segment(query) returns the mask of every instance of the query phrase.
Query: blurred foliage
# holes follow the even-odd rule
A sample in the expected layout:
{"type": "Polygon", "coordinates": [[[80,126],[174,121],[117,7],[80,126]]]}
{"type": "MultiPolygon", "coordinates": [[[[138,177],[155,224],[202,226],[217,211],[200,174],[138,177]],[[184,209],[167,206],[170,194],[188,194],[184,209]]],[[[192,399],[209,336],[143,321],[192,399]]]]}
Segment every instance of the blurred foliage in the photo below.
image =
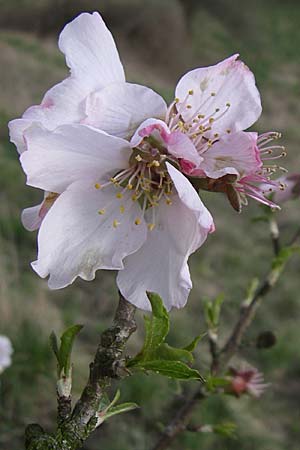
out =
{"type": "MultiPolygon", "coordinates": [[[[8,143],[6,123],[9,119],[20,115],[28,106],[40,101],[44,91],[67,75],[64,62],[56,47],[57,33],[64,23],[82,10],[98,9],[104,16],[115,35],[129,80],[151,85],[170,101],[173,94],[174,84],[183,72],[198,66],[212,64],[237,51],[255,73],[263,99],[264,113],[258,125],[258,129],[277,129],[284,132],[284,140],[290,152],[285,166],[299,172],[300,106],[300,4],[296,1],[197,0],[80,0],[0,0],[0,260],[0,332],[12,338],[15,350],[13,364],[1,377],[0,394],[0,447],[16,450],[22,448],[23,423],[38,420],[50,429],[55,415],[55,362],[48,345],[48,336],[52,328],[58,333],[73,322],[86,324],[74,351],[74,382],[77,395],[87,375],[88,362],[96,348],[98,335],[110,322],[117,300],[113,272],[99,272],[94,283],[78,281],[72,287],[58,292],[49,292],[46,284],[31,271],[29,263],[36,258],[35,234],[26,232],[20,222],[20,209],[38,202],[42,194],[24,185],[24,179],[14,147],[8,143]]],[[[254,326],[248,333],[240,355],[265,372],[265,379],[273,384],[261,400],[212,397],[195,411],[194,422],[214,424],[235,422],[237,427],[235,440],[210,434],[184,433],[174,445],[173,449],[242,450],[298,450],[300,435],[299,423],[300,377],[299,340],[299,259],[295,258],[283,280],[262,306],[254,326]],[[267,330],[274,333],[278,342],[272,348],[256,350],[256,337],[267,330]]],[[[217,231],[190,261],[194,288],[185,309],[171,313],[172,326],[168,338],[169,344],[177,348],[205,330],[202,298],[215,298],[222,291],[225,296],[219,327],[221,340],[227,335],[246,293],[246,287],[252,279],[267,273],[272,255],[272,248],[266,223],[250,221],[260,214],[258,206],[253,203],[238,216],[220,194],[204,193],[202,198],[215,217],[217,231]]],[[[169,417],[172,398],[176,395],[177,408],[197,382],[183,384],[154,375],[143,376],[136,374],[122,382],[122,400],[137,402],[142,408],[104,424],[85,446],[86,450],[99,449],[99,441],[106,450],[149,449],[157,434],[169,417]]],[[[299,222],[299,203],[288,204],[278,215],[283,240],[289,240],[299,222]]],[[[196,351],[195,364],[200,373],[208,369],[207,342],[205,338],[196,351]]],[[[138,313],[139,328],[129,346],[129,352],[136,355],[143,342],[142,314],[138,313]]]]}

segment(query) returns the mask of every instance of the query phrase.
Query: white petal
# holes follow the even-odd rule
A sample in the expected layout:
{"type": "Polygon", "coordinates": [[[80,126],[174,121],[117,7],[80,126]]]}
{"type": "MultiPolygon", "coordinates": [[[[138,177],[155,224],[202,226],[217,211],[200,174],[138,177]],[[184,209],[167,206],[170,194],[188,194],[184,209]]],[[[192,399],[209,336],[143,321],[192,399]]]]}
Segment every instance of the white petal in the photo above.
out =
{"type": "Polygon", "coordinates": [[[165,102],[161,96],[152,90],[146,87],[134,84],[126,83],[116,83],[110,85],[105,88],[90,95],[87,100],[86,109],[87,117],[84,122],[105,131],[110,134],[128,139],[130,138],[141,123],[149,117],[160,118],[164,118],[166,113],[167,107],[165,102]]]}
{"type": "Polygon", "coordinates": [[[22,221],[23,226],[29,231],[34,231],[38,229],[39,228],[42,221],[42,217],[40,217],[39,213],[43,203],[39,204],[39,205],[27,208],[22,211],[21,219],[22,221]]]}
{"type": "Polygon", "coordinates": [[[208,177],[216,179],[228,174],[234,174],[240,177],[246,176],[248,174],[257,172],[260,168],[262,164],[257,146],[257,133],[249,132],[241,132],[224,136],[210,147],[206,152],[202,153],[203,161],[200,165],[199,168],[203,170],[208,177]]]}
{"type": "Polygon", "coordinates": [[[32,264],[34,269],[42,278],[50,274],[49,287],[53,289],[62,288],[72,283],[78,275],[85,280],[92,280],[95,276],[95,271],[99,269],[123,269],[123,258],[139,249],[146,239],[146,224],[140,216],[141,212],[138,202],[132,202],[130,192],[125,192],[122,199],[116,199],[116,188],[113,186],[96,191],[92,183],[76,182],[67,189],[57,200],[43,221],[38,236],[38,260],[32,264]],[[135,221],[139,216],[141,223],[136,226],[135,221]],[[100,209],[105,214],[99,214],[100,209]]]}
{"type": "Polygon", "coordinates": [[[27,184],[49,191],[60,193],[74,181],[88,177],[98,180],[105,176],[109,178],[119,170],[127,167],[131,151],[129,143],[122,139],[114,137],[88,126],[77,124],[61,126],[54,131],[49,131],[37,125],[33,126],[25,132],[28,150],[21,155],[21,162],[24,170],[27,175],[27,184]]]}
{"type": "Polygon", "coordinates": [[[95,90],[114,82],[120,82],[125,81],[125,77],[124,72],[113,37],[98,12],[91,13],[82,13],[70,23],[66,25],[60,35],[59,42],[59,48],[66,56],[66,61],[71,70],[72,76],[85,81],[90,86],[91,90],[95,90]]]}
{"type": "Polygon", "coordinates": [[[25,111],[22,119],[10,122],[10,134],[11,140],[17,147],[20,154],[26,149],[23,140],[23,131],[33,122],[39,122],[47,128],[52,130],[62,124],[79,122],[85,118],[85,98],[94,91],[102,88],[111,83],[125,81],[124,71],[112,36],[99,14],[96,12],[92,14],[83,13],[70,23],[66,25],[60,36],[59,43],[60,49],[66,56],[67,63],[71,69],[71,76],[53,87],[46,93],[40,105],[32,106],[25,111]]]}
{"type": "Polygon", "coordinates": [[[233,132],[243,130],[249,127],[257,120],[261,113],[261,108],[260,95],[255,84],[254,76],[247,66],[241,61],[237,60],[238,55],[235,55],[213,66],[193,70],[184,75],[179,82],[176,89],[176,97],[180,100],[178,104],[180,106],[186,97],[189,91],[193,91],[193,94],[189,96],[187,102],[192,108],[184,108],[181,114],[185,120],[189,120],[194,114],[202,114],[208,117],[212,115],[216,119],[212,126],[211,134],[218,133],[225,133],[228,128],[233,132]],[[219,112],[215,111],[219,108],[219,112]]]}
{"type": "Polygon", "coordinates": [[[167,205],[162,201],[158,207],[156,222],[156,226],[153,231],[149,231],[146,242],[140,250],[125,259],[123,270],[118,273],[117,283],[121,292],[127,300],[139,307],[146,310],[151,309],[146,294],[148,290],[158,293],[162,298],[168,311],[173,307],[182,308],[187,300],[192,284],[187,263],[189,255],[202,245],[209,232],[213,230],[213,221],[210,214],[201,201],[193,187],[186,178],[171,165],[168,169],[178,191],[178,195],[173,195],[171,205],[167,205]]]}

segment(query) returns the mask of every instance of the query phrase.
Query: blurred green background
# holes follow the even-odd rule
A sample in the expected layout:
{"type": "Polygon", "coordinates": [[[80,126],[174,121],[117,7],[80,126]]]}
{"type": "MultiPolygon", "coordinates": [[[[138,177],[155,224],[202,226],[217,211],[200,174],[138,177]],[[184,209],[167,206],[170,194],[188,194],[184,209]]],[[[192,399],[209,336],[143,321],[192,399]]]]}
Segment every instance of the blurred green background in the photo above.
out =
{"type": "MultiPolygon", "coordinates": [[[[255,74],[263,101],[264,112],[257,126],[259,130],[282,130],[289,155],[283,164],[292,171],[300,171],[299,143],[300,139],[300,5],[298,1],[188,0],[81,0],[0,0],[0,334],[6,334],[12,339],[15,351],[12,366],[1,376],[0,395],[0,449],[21,450],[25,423],[38,421],[50,429],[55,420],[55,363],[48,346],[48,336],[53,328],[58,334],[69,324],[80,323],[85,325],[75,348],[74,359],[75,398],[87,377],[88,366],[96,347],[99,333],[110,323],[117,301],[114,272],[98,272],[95,282],[76,281],[72,287],[56,292],[50,292],[45,281],[39,279],[29,267],[36,254],[36,234],[25,231],[19,221],[22,208],[35,204],[43,194],[26,186],[15,149],[8,141],[7,122],[21,114],[28,106],[40,102],[44,92],[67,75],[64,59],[57,49],[57,35],[62,26],[82,10],[99,10],[114,34],[129,81],[150,85],[171,101],[176,80],[189,69],[214,63],[238,51],[255,74]]],[[[300,437],[300,337],[299,258],[295,257],[288,267],[288,271],[260,309],[254,325],[247,334],[240,356],[259,368],[272,385],[260,400],[244,397],[240,399],[214,397],[200,406],[194,416],[194,423],[218,423],[224,421],[235,421],[238,426],[236,440],[230,440],[212,435],[184,433],[173,446],[173,450],[255,450],[298,450],[300,437]],[[256,350],[252,344],[259,332],[272,330],[277,337],[277,344],[270,350],[256,350]]],[[[171,344],[182,346],[204,330],[202,299],[224,292],[226,301],[223,313],[221,338],[226,337],[236,317],[248,283],[254,276],[263,276],[268,270],[273,253],[266,223],[253,221],[261,209],[253,202],[238,216],[221,194],[203,193],[203,199],[214,215],[217,231],[190,261],[194,287],[186,309],[172,312],[171,344]]],[[[157,434],[170,415],[169,405],[172,398],[179,394],[178,405],[195,386],[193,382],[180,385],[154,375],[128,377],[121,385],[122,400],[136,402],[142,406],[140,410],[112,419],[101,427],[85,445],[85,450],[145,450],[151,448],[157,434]]],[[[299,201],[286,205],[278,215],[283,241],[289,239],[299,224],[299,201]]],[[[196,365],[204,372],[209,368],[207,345],[205,341],[197,351],[196,365]]],[[[129,352],[137,351],[143,339],[142,313],[138,312],[139,329],[128,345],[129,352]]]]}

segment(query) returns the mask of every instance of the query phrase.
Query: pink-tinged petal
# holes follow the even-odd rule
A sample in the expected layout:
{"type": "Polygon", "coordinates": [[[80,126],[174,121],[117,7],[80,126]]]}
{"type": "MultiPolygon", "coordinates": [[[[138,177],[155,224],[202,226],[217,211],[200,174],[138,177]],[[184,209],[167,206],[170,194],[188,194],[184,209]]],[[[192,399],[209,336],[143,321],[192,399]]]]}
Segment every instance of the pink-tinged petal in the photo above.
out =
{"type": "Polygon", "coordinates": [[[129,143],[122,139],[114,137],[88,126],[77,124],[61,126],[54,131],[50,131],[37,125],[33,126],[25,132],[28,150],[22,154],[20,160],[27,177],[27,184],[49,191],[61,193],[69,185],[77,180],[91,177],[96,180],[114,175],[119,170],[127,167],[131,151],[129,143]]]}
{"type": "Polygon", "coordinates": [[[49,288],[54,289],[62,288],[72,283],[78,276],[86,280],[93,280],[97,269],[123,269],[123,259],[140,248],[146,239],[147,227],[141,215],[141,210],[138,202],[132,202],[130,192],[125,192],[121,200],[116,197],[116,190],[114,186],[110,186],[101,190],[95,190],[92,179],[91,182],[77,182],[70,186],[57,200],[42,222],[38,237],[38,259],[32,264],[35,271],[43,278],[49,275],[49,288]],[[138,225],[134,224],[137,217],[142,222],[138,225]]]}
{"type": "Polygon", "coordinates": [[[60,36],[59,47],[66,56],[67,63],[71,70],[71,76],[53,87],[46,93],[40,105],[29,107],[20,121],[11,121],[10,126],[10,132],[11,140],[17,147],[20,154],[26,149],[23,139],[23,131],[33,122],[39,122],[47,128],[52,130],[62,124],[79,122],[85,118],[85,101],[88,95],[95,91],[100,89],[111,83],[125,81],[124,71],[112,36],[99,14],[96,12],[92,14],[83,13],[70,23],[66,25],[60,36]]]}
{"type": "Polygon", "coordinates": [[[33,231],[37,230],[40,226],[44,218],[58,197],[58,194],[51,192],[44,192],[44,198],[43,202],[38,205],[28,208],[24,209],[22,212],[21,218],[23,226],[29,231],[33,231]]]}
{"type": "Polygon", "coordinates": [[[167,138],[167,148],[170,154],[171,154],[177,158],[182,159],[182,158],[188,160],[192,163],[196,165],[196,166],[200,164],[203,159],[198,153],[198,152],[191,140],[183,133],[179,131],[173,131],[167,138]]]}
{"type": "Polygon", "coordinates": [[[138,146],[145,137],[153,136],[157,142],[165,147],[169,153],[179,159],[183,158],[189,160],[195,165],[199,165],[202,159],[199,155],[197,150],[191,140],[183,133],[179,131],[175,131],[171,132],[165,122],[160,120],[151,118],[146,120],[139,126],[131,140],[131,144],[133,147],[138,146]]]}
{"type": "Polygon", "coordinates": [[[152,90],[146,87],[134,84],[126,83],[114,83],[99,91],[93,93],[88,97],[86,105],[86,118],[84,122],[115,136],[130,139],[133,134],[140,124],[149,117],[158,118],[164,118],[167,110],[166,104],[162,97],[152,90]]]}
{"type": "MultiPolygon", "coordinates": [[[[199,167],[208,177],[216,179],[222,177],[227,174],[232,174],[237,175],[241,178],[249,174],[257,172],[262,166],[262,162],[260,158],[260,153],[257,147],[257,133],[242,132],[232,134],[223,136],[206,151],[202,154],[203,160],[199,167]]],[[[192,171],[191,175],[195,175],[192,171]]]]}
{"type": "MultiPolygon", "coordinates": [[[[213,221],[210,214],[202,203],[195,190],[186,178],[169,164],[168,170],[175,184],[178,194],[172,195],[172,204],[166,205],[162,200],[158,207],[155,221],[156,225],[154,229],[148,232],[147,241],[140,250],[125,259],[123,270],[119,272],[117,279],[118,287],[126,299],[140,308],[147,310],[151,309],[146,293],[147,289],[158,293],[164,301],[166,307],[169,311],[173,307],[180,308],[184,306],[187,300],[192,284],[187,263],[189,255],[202,245],[206,238],[208,233],[213,230],[213,221]]],[[[149,220],[151,217],[151,211],[149,211],[149,220]]]]}
{"type": "Polygon", "coordinates": [[[32,120],[22,119],[17,119],[10,121],[8,124],[10,137],[10,141],[15,144],[20,155],[21,154],[26,150],[26,142],[24,136],[24,131],[32,124],[32,120]]]}
{"type": "Polygon", "coordinates": [[[191,211],[192,211],[197,221],[198,227],[198,232],[196,236],[197,240],[193,251],[194,251],[203,244],[206,239],[208,233],[214,232],[215,230],[214,222],[211,214],[205,206],[201,200],[198,194],[192,185],[184,175],[178,170],[173,166],[167,162],[166,164],[168,172],[173,182],[179,197],[182,203],[191,211]]]}
{"type": "Polygon", "coordinates": [[[23,115],[23,118],[29,122],[39,122],[48,129],[53,130],[58,126],[63,124],[80,122],[85,117],[84,108],[84,101],[91,91],[91,87],[83,81],[76,78],[70,77],[51,88],[45,95],[40,105],[35,105],[27,109],[23,115]]]}
{"type": "Polygon", "coordinates": [[[60,35],[59,42],[59,48],[65,54],[67,64],[71,70],[71,75],[89,84],[91,91],[104,87],[113,82],[125,82],[125,77],[124,72],[114,40],[110,32],[107,28],[103,20],[98,12],[91,13],[82,13],[71,22],[65,26],[60,35]]]}
{"type": "Polygon", "coordinates": [[[170,133],[170,131],[166,123],[158,119],[150,118],[146,120],[138,127],[130,141],[132,147],[137,147],[142,141],[145,137],[149,137],[151,135],[161,144],[165,143],[170,133]]]}
{"type": "Polygon", "coordinates": [[[257,120],[261,113],[261,106],[260,95],[255,84],[254,76],[247,66],[241,61],[237,60],[238,55],[234,55],[213,66],[193,70],[184,75],[179,82],[176,88],[176,96],[179,100],[176,108],[180,108],[181,114],[185,121],[190,120],[193,116],[198,114],[205,115],[206,118],[212,117],[216,120],[211,125],[212,131],[208,135],[217,133],[222,134],[229,128],[232,132],[244,130],[250,126],[257,120]]]}

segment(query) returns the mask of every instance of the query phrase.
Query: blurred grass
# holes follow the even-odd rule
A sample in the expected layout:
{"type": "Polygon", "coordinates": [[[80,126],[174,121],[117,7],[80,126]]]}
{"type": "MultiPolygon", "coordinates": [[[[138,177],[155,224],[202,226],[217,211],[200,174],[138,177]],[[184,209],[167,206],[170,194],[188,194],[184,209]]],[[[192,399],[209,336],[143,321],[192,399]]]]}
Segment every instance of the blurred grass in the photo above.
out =
{"type": "MultiPolygon", "coordinates": [[[[11,336],[15,348],[14,363],[1,377],[0,396],[0,446],[14,450],[21,448],[24,423],[39,420],[50,428],[55,415],[54,381],[55,366],[47,345],[48,336],[53,328],[58,332],[73,322],[86,324],[75,349],[75,390],[77,394],[87,374],[87,364],[96,347],[98,333],[110,323],[117,297],[113,272],[99,272],[94,283],[78,281],[70,288],[57,292],[49,292],[45,282],[37,278],[29,266],[36,253],[35,235],[24,230],[20,222],[20,209],[35,204],[42,194],[24,186],[24,179],[14,147],[8,141],[6,124],[11,118],[19,116],[28,106],[39,101],[46,90],[65,76],[67,72],[52,35],[53,30],[81,9],[82,2],[18,0],[0,1],[0,63],[2,67],[0,77],[0,332],[11,336]],[[43,16],[56,8],[55,14],[46,20],[43,16]],[[36,36],[32,31],[44,34],[43,38],[36,36]]],[[[300,162],[298,151],[300,108],[300,34],[299,29],[300,5],[291,1],[228,1],[204,2],[170,0],[166,2],[135,0],[91,1],[85,3],[86,9],[99,7],[114,30],[129,80],[150,85],[171,101],[175,81],[189,68],[211,64],[237,51],[255,73],[263,99],[264,113],[258,124],[259,129],[280,129],[290,153],[285,165],[293,171],[299,170],[300,162]]],[[[230,440],[208,435],[183,434],[173,449],[239,450],[297,450],[300,436],[299,423],[300,416],[299,301],[299,259],[295,258],[278,286],[262,306],[254,326],[249,332],[241,356],[260,368],[273,385],[260,401],[246,398],[225,400],[215,396],[198,408],[194,420],[202,422],[236,421],[238,425],[237,440],[230,440]],[[252,344],[259,331],[272,330],[277,336],[277,345],[269,350],[256,351],[252,344]]],[[[204,329],[201,299],[206,296],[212,297],[222,291],[226,297],[222,327],[222,339],[226,336],[236,316],[248,281],[267,272],[272,254],[266,223],[254,223],[251,219],[261,213],[253,203],[238,217],[220,194],[203,193],[203,199],[215,217],[217,231],[190,261],[194,287],[186,309],[172,312],[172,328],[170,336],[174,345],[183,345],[204,329]]],[[[135,401],[142,406],[140,410],[109,421],[85,446],[86,450],[99,449],[99,443],[108,450],[149,449],[155,436],[167,419],[169,402],[176,393],[186,394],[193,386],[181,385],[152,376],[132,376],[122,383],[122,400],[135,401]]],[[[299,222],[299,203],[295,202],[278,214],[284,240],[289,239],[299,222]]],[[[197,353],[197,363],[203,371],[208,367],[207,344],[203,343],[197,353]]],[[[139,348],[142,338],[141,326],[129,346],[131,353],[139,348]]],[[[139,312],[138,318],[140,325],[143,317],[139,312]]]]}

